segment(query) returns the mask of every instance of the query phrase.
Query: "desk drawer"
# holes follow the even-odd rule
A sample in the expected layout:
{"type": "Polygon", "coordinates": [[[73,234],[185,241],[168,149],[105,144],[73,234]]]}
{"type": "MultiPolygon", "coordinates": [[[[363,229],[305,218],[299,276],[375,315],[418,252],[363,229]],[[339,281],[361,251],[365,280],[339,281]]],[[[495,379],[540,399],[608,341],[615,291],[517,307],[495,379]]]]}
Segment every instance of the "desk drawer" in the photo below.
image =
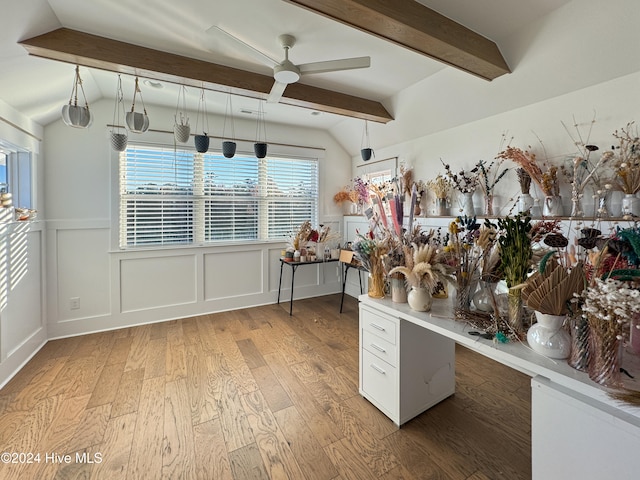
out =
{"type": "Polygon", "coordinates": [[[379,358],[385,361],[393,366],[397,366],[396,357],[396,345],[393,344],[374,334],[367,330],[362,330],[362,344],[361,348],[365,349],[379,358]]]}
{"type": "Polygon", "coordinates": [[[373,401],[395,420],[394,417],[398,417],[398,411],[399,399],[397,383],[397,372],[396,368],[385,362],[366,350],[362,350],[362,391],[373,401]]]}
{"type": "Polygon", "coordinates": [[[396,325],[397,321],[395,322],[391,319],[386,318],[361,307],[360,312],[360,326],[362,330],[370,332],[382,338],[392,344],[396,345],[396,325]]]}

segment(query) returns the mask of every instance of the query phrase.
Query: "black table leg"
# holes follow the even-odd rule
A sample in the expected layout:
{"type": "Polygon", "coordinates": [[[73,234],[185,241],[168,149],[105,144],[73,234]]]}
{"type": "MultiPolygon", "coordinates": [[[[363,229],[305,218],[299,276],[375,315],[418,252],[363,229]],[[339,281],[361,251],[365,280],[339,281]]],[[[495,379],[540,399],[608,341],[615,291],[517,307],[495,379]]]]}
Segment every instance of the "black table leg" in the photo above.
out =
{"type": "Polygon", "coordinates": [[[346,263],[344,263],[343,276],[342,288],[342,292],[340,308],[339,313],[342,313],[345,291],[347,276],[348,270],[349,272],[350,265],[346,263]]]}
{"type": "Polygon", "coordinates": [[[292,265],[292,274],[291,285],[290,304],[290,317],[292,314],[293,299],[294,289],[294,279],[296,270],[298,265],[292,265]]]}
{"type": "Polygon", "coordinates": [[[280,275],[279,282],[278,295],[277,300],[277,304],[279,304],[280,299],[281,287],[282,279],[283,267],[284,263],[281,261],[280,275]]]}

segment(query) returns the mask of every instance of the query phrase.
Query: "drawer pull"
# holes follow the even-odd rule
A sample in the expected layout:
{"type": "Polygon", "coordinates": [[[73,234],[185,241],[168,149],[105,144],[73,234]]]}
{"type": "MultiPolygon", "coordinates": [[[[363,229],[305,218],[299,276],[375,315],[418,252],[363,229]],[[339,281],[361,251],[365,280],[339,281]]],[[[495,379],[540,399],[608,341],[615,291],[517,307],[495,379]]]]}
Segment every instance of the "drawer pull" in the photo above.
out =
{"type": "Polygon", "coordinates": [[[381,347],[374,343],[370,343],[371,347],[375,349],[380,352],[385,353],[386,353],[386,350],[382,347],[381,347]]]}
{"type": "Polygon", "coordinates": [[[386,331],[385,328],[379,325],[374,323],[370,323],[371,326],[376,329],[380,331],[386,331]]]}
{"type": "Polygon", "coordinates": [[[384,375],[386,375],[386,371],[378,366],[374,364],[370,364],[371,368],[372,368],[380,373],[384,375]]]}

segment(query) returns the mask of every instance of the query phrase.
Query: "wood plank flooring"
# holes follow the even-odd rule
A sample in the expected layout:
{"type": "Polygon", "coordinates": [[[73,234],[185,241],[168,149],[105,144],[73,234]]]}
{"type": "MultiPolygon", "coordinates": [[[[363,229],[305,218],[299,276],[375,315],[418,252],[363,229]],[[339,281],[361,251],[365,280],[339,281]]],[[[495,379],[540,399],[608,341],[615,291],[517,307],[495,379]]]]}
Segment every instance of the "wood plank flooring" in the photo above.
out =
{"type": "Polygon", "coordinates": [[[344,313],[338,315],[340,296],[331,296],[296,301],[290,318],[287,304],[266,306],[51,341],[0,391],[0,452],[15,452],[14,463],[0,462],[0,479],[147,479],[260,480],[441,479],[446,480],[527,479],[531,477],[530,378],[458,346],[456,365],[457,393],[399,429],[358,393],[358,328],[357,301],[346,297],[344,313]]]}

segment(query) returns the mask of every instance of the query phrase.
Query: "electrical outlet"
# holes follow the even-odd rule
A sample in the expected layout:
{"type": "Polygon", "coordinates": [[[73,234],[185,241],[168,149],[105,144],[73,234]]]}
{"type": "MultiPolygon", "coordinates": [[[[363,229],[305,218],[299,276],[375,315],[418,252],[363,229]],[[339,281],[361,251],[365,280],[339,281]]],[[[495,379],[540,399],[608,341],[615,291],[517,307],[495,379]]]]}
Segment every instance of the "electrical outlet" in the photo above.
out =
{"type": "Polygon", "coordinates": [[[80,297],[71,297],[69,302],[70,304],[70,308],[71,310],[75,310],[80,309],[80,297]]]}

